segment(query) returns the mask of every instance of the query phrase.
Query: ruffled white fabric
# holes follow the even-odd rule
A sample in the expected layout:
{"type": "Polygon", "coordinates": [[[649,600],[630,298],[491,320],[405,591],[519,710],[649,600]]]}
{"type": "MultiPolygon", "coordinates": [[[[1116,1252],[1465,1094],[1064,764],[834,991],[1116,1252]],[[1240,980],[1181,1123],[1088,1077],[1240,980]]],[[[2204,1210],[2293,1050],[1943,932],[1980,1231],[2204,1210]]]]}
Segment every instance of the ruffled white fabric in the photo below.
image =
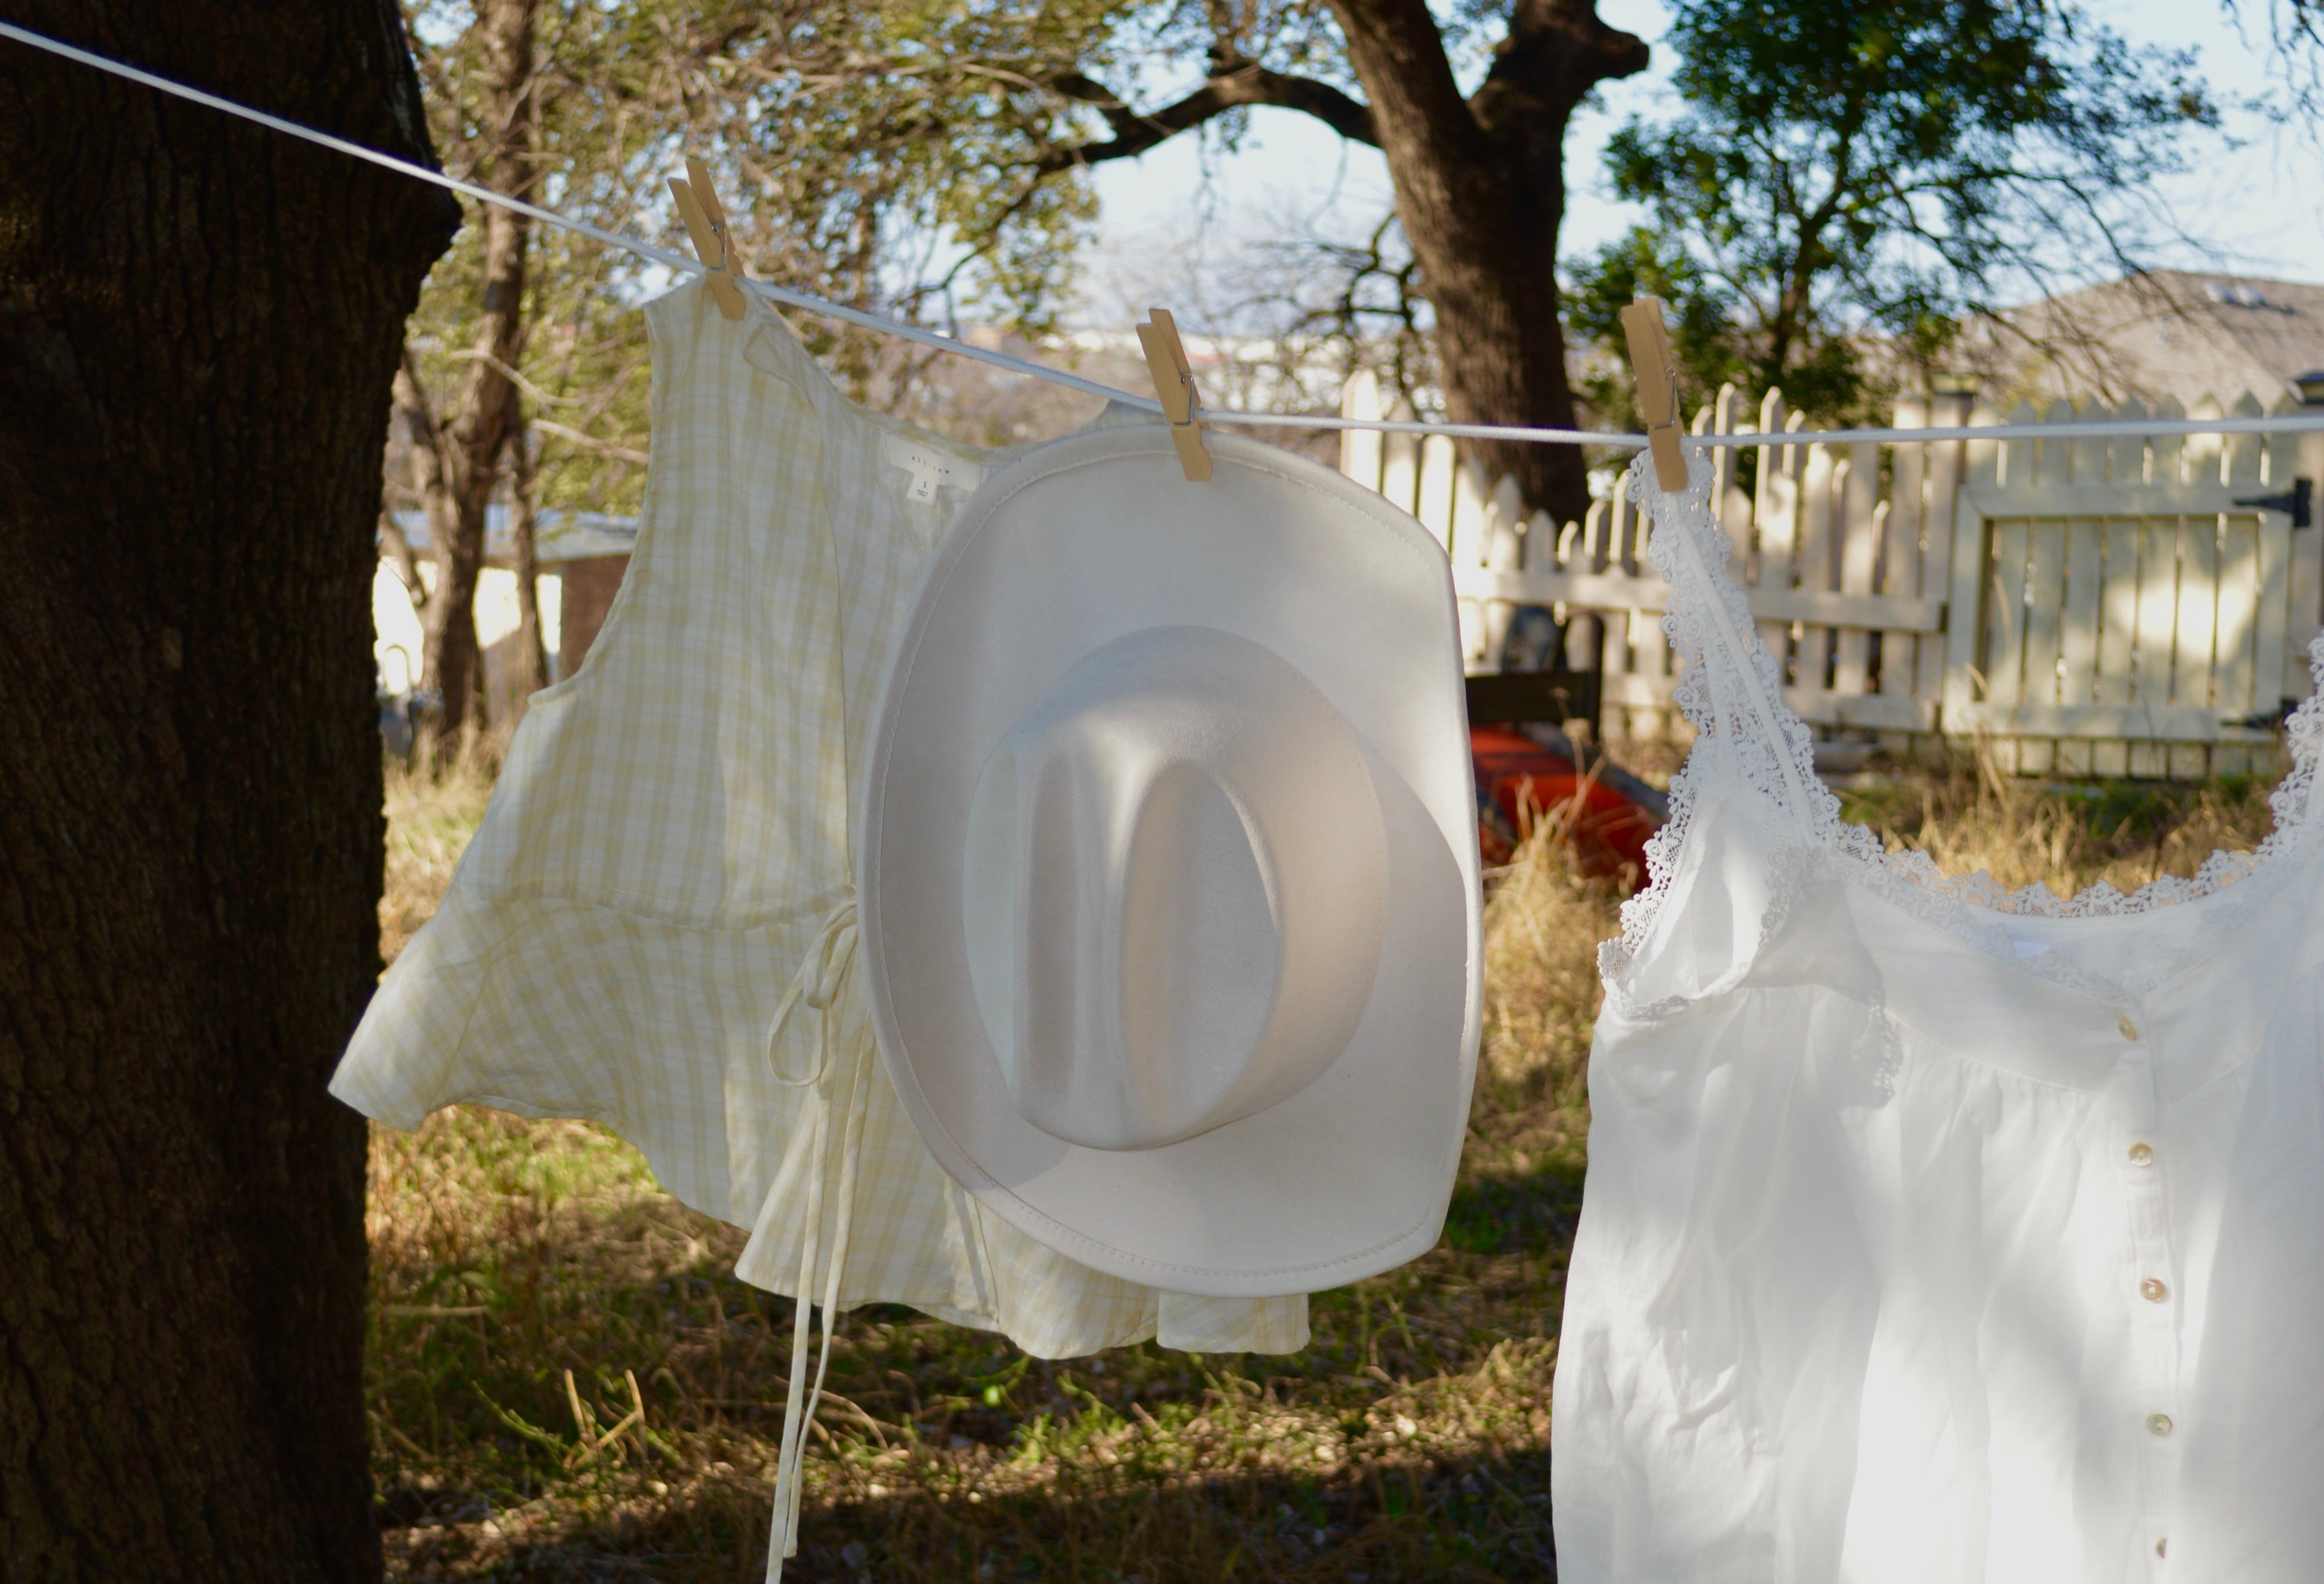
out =
{"type": "Polygon", "coordinates": [[[2275,794],[2278,830],[2256,853],[2216,855],[2194,879],[2065,898],[1947,877],[1842,821],[1733,585],[1699,455],[1690,491],[1667,497],[1640,471],[1628,485],[1655,527],[1649,552],[1674,591],[1667,625],[1683,663],[1680,700],[1700,732],[1640,893],[1601,958],[1609,994],[1591,1058],[1590,1172],[1570,1271],[1554,1387],[1554,1501],[1561,1579],[1784,1584],[2111,1584],[2172,1576],[2234,1584],[2324,1578],[2324,843],[2313,836],[2324,706],[2311,700],[2291,723],[2294,770],[2275,794]]]}

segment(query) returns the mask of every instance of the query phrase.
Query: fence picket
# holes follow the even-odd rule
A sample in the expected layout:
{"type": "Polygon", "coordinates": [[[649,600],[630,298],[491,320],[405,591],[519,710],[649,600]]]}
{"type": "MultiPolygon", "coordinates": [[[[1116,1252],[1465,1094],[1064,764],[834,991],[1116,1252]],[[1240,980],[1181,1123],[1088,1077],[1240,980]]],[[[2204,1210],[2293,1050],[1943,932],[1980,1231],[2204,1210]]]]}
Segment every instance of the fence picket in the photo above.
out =
{"type": "MultiPolygon", "coordinates": [[[[1751,581],[1749,564],[1749,532],[1751,503],[1742,493],[1737,483],[1742,454],[1740,447],[1724,447],[1713,450],[1714,475],[1712,499],[1720,525],[1729,537],[1729,576],[1738,583],[1748,586],[1751,581]]],[[[1699,416],[1697,432],[1731,433],[1750,428],[1741,396],[1731,384],[1723,384],[1714,402],[1699,416]]]]}
{"type": "MultiPolygon", "coordinates": [[[[1785,593],[1795,587],[1795,548],[1798,511],[1798,472],[1803,461],[1803,447],[1786,445],[1758,447],[1752,582],[1758,588],[1785,593]]],[[[1765,434],[1794,433],[1803,425],[1804,414],[1787,412],[1781,391],[1770,391],[1762,403],[1759,428],[1765,434]]],[[[1792,676],[1793,623],[1770,620],[1758,622],[1759,634],[1777,660],[1779,675],[1792,676]]]]}
{"type": "MultiPolygon", "coordinates": [[[[1349,429],[1341,432],[1341,474],[1373,490],[1382,488],[1383,434],[1379,430],[1349,429]]],[[[1382,417],[1379,379],[1371,372],[1359,370],[1347,382],[1342,390],[1342,416],[1351,419],[1376,420],[1382,417]]]]}
{"type": "Polygon", "coordinates": [[[2024,519],[2002,519],[1994,523],[1988,631],[1983,668],[1988,701],[2006,705],[2026,702],[2024,685],[2029,523],[2024,519]]]}
{"type": "MultiPolygon", "coordinates": [[[[1419,437],[1409,433],[1389,433],[1383,437],[1380,493],[1393,504],[1417,518],[1418,514],[1419,437]]],[[[1409,420],[1413,415],[1409,404],[1400,401],[1394,414],[1398,420],[1409,420]]]]}
{"type": "MultiPolygon", "coordinates": [[[[2305,455],[2297,440],[2156,435],[2114,439],[2054,433],[2067,419],[2146,417],[2139,402],[2053,404],[2039,418],[2022,401],[2009,418],[2036,428],[2034,437],[1997,443],[1977,434],[2001,417],[1957,396],[1899,401],[1899,426],[1959,428],[1960,440],[1830,447],[1773,391],[1754,407],[1726,386],[1693,415],[1695,434],[1754,436],[1750,447],[1714,447],[1714,507],[1757,631],[1779,660],[1788,701],[1821,732],[1863,732],[1896,749],[1921,732],[1989,733],[2004,767],[2029,773],[2182,775],[2243,767],[2269,739],[2255,722],[2306,683],[2288,660],[2324,619],[2324,533],[2294,536],[2285,512],[2235,505],[2236,497],[2282,490],[2305,455]]],[[[1684,732],[1672,709],[1675,660],[1660,626],[1671,594],[1646,556],[1651,526],[1622,498],[1595,502],[1579,523],[1527,512],[1515,480],[1491,477],[1444,437],[1351,436],[1339,444],[1342,472],[1407,506],[1445,548],[1459,601],[1464,663],[1473,669],[1508,663],[1508,628],[1519,605],[1551,605],[1562,622],[1565,663],[1601,671],[1602,722],[1609,740],[1684,732]]],[[[1342,411],[1369,417],[1382,401],[1378,381],[1360,375],[1342,387],[1342,411]]],[[[2196,416],[2221,417],[2219,403],[2206,397],[2196,416]]],[[[2245,394],[2234,410],[2255,415],[2259,402],[2245,394]]],[[[2174,419],[2181,409],[2165,401],[2153,417],[2174,419]]]]}
{"type": "MultiPolygon", "coordinates": [[[[2100,707],[2126,707],[2132,702],[2140,616],[2140,526],[2136,519],[2107,518],[2099,520],[2102,569],[2097,614],[2098,636],[2095,703],[2100,707]]],[[[2107,483],[2126,490],[2145,483],[2147,446],[2143,439],[2117,437],[2110,445],[2107,483]]],[[[2129,772],[2130,744],[2116,740],[2093,743],[2091,767],[2093,774],[2119,776],[2129,772]]],[[[2147,416],[2144,406],[2134,397],[2122,402],[2116,416],[2132,420],[2147,416]]]]}
{"type": "MultiPolygon", "coordinates": [[[[1514,478],[1505,474],[1483,503],[1484,533],[1481,556],[1486,568],[1497,572],[1516,572],[1521,569],[1526,520],[1519,490],[1514,478]]],[[[1517,608],[1508,602],[1480,602],[1484,605],[1485,661],[1488,668],[1501,668],[1508,630],[1517,608]]],[[[1486,480],[1482,469],[1470,465],[1480,487],[1486,480]]]]}
{"type": "Polygon", "coordinates": [[[1969,416],[1970,437],[1963,442],[1962,486],[1956,491],[1951,541],[1945,668],[1941,697],[1942,716],[1950,731],[1974,718],[1982,688],[1977,681],[1983,660],[1981,634],[1987,618],[1985,558],[1991,529],[1978,503],[1977,491],[1997,489],[2000,466],[1999,443],[1974,437],[1974,428],[2001,421],[1995,410],[1979,403],[1969,416]]]}
{"type": "MultiPolygon", "coordinates": [[[[1964,446],[1959,442],[1939,442],[1908,448],[1920,456],[1925,482],[1920,529],[1922,539],[1920,582],[1916,592],[1922,598],[1942,599],[1950,593],[1955,507],[1962,471],[1964,446]]],[[[1945,643],[1936,636],[1924,636],[1916,640],[1917,658],[1912,692],[1924,704],[1934,705],[1944,693],[1945,643]]],[[[1960,427],[1965,423],[1969,406],[1961,397],[1938,397],[1930,414],[1932,427],[1960,427]]]]}
{"type": "MultiPolygon", "coordinates": [[[[1925,447],[1906,443],[1894,447],[1891,498],[1885,503],[1885,530],[1877,575],[1880,593],[1893,596],[1914,596],[1921,591],[1925,447]]],[[[1913,635],[1889,630],[1876,635],[1877,686],[1884,698],[1910,697],[1916,675],[1917,639],[1913,635]]],[[[1927,427],[1927,403],[1916,396],[1901,399],[1893,410],[1898,427],[1927,427]]],[[[1891,748],[1906,745],[1892,733],[1882,739],[1891,748]]]]}
{"type": "MultiPolygon", "coordinates": [[[[1994,669],[1989,675],[1989,695],[1998,704],[2014,706],[2029,703],[2025,686],[2026,601],[2033,523],[2025,518],[1997,522],[1995,530],[1997,594],[1997,628],[1991,650],[1994,669]]],[[[2006,493],[2030,494],[2039,480],[2042,441],[2025,437],[2004,444],[1999,481],[2006,493]]],[[[2027,760],[2039,751],[2012,734],[1997,741],[1994,748],[2005,769],[2012,773],[2027,773],[2027,760]]],[[[2010,423],[2038,424],[2042,419],[2027,401],[2020,401],[2008,415],[2010,423]]]]}
{"type": "MultiPolygon", "coordinates": [[[[1828,447],[1811,443],[1802,480],[1797,587],[1805,592],[1832,591],[1836,562],[1832,530],[1839,460],[1828,447]]],[[[1812,714],[1817,713],[1818,696],[1829,691],[1834,632],[1829,624],[1807,621],[1802,627],[1798,642],[1799,661],[1794,686],[1813,702],[1807,706],[1812,714]]]]}
{"type": "MultiPolygon", "coordinates": [[[[2103,573],[2103,529],[2094,519],[2076,517],[2063,520],[2065,589],[2061,627],[2057,691],[2061,704],[2083,707],[2094,704],[2098,635],[2102,621],[2100,594],[2103,573]]],[[[2085,437],[2075,441],[2070,456],[2070,483],[2101,485],[2108,476],[2108,447],[2106,439],[2085,437]]],[[[2061,769],[2070,773],[2089,773],[2088,744],[2061,745],[2061,769]]],[[[2087,401],[2074,416],[2087,420],[2114,417],[2103,403],[2087,401]]]]}
{"type": "MultiPolygon", "coordinates": [[[[2060,697],[2062,641],[2061,625],[2066,598],[2067,524],[2057,520],[2029,520],[2024,654],[2021,697],[2025,703],[2047,705],[2079,702],[2060,697]]],[[[2018,767],[2023,773],[2048,773],[2054,766],[2054,743],[2045,740],[2022,742],[2018,767]]]]}
{"type": "MultiPolygon", "coordinates": [[[[1844,475],[1838,481],[1837,523],[1839,585],[1842,593],[1872,594],[1886,517],[1877,498],[1879,474],[1878,447],[1871,443],[1850,445],[1844,475]]],[[[1857,697],[1869,691],[1871,632],[1861,626],[1840,629],[1836,635],[1833,693],[1857,697]]]]}
{"type": "MultiPolygon", "coordinates": [[[[2319,604],[2318,551],[2324,539],[2324,530],[2294,534],[2288,514],[2268,513],[2262,518],[2261,580],[2263,590],[2287,587],[2287,600],[2264,599],[2255,646],[2255,693],[2260,706],[2289,697],[2305,698],[2312,690],[2305,650],[2315,633],[2319,604]]],[[[2271,493],[2292,489],[2299,469],[2299,437],[2273,437],[2266,456],[2266,487],[2271,493]]],[[[2274,403],[2273,412],[2297,411],[2301,405],[2288,395],[2274,403]]],[[[2313,502],[2312,512],[2324,502],[2313,502]]]]}
{"type": "Polygon", "coordinates": [[[1416,500],[1413,513],[1450,554],[1455,482],[1458,470],[1454,443],[1448,437],[1431,434],[1421,441],[1416,500]]]}
{"type": "MultiPolygon", "coordinates": [[[[2179,597],[2173,651],[2172,703],[2214,710],[2218,705],[2214,695],[2218,607],[2219,539],[2221,519],[2216,514],[2182,516],[2179,539],[2179,597]]],[[[2184,452],[2187,481],[2216,482],[2224,478],[2227,450],[2217,435],[2190,435],[2184,452]]],[[[2201,744],[2172,743],[2169,772],[2172,776],[2202,774],[2208,761],[2201,744]]],[[[2195,406],[2192,416],[2199,419],[2223,416],[2220,403],[2208,398],[2195,406]]]]}

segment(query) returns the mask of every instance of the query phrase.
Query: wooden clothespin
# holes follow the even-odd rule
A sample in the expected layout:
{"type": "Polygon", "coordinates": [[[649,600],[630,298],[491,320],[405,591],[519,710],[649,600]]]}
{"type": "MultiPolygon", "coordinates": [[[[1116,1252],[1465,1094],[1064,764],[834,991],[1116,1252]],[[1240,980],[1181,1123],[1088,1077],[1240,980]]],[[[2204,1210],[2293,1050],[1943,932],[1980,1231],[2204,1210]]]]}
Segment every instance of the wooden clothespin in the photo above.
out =
{"type": "Polygon", "coordinates": [[[1638,405],[1646,425],[1659,486],[1667,493],[1689,487],[1689,471],[1680,441],[1679,402],[1675,370],[1668,339],[1663,301],[1652,296],[1641,296],[1620,310],[1637,391],[1638,405]]]}
{"type": "Polygon", "coordinates": [[[731,321],[742,319],[745,310],[745,298],[737,281],[742,275],[733,250],[726,216],[714,189],[706,165],[690,155],[686,161],[689,180],[670,179],[669,186],[697,253],[707,271],[707,284],[724,316],[731,321]]]}
{"type": "Polygon", "coordinates": [[[1187,480],[1204,482],[1212,476],[1212,462],[1200,437],[1201,427],[1194,415],[1200,403],[1190,364],[1172,317],[1166,309],[1149,309],[1149,322],[1137,325],[1138,336],[1187,480]]]}

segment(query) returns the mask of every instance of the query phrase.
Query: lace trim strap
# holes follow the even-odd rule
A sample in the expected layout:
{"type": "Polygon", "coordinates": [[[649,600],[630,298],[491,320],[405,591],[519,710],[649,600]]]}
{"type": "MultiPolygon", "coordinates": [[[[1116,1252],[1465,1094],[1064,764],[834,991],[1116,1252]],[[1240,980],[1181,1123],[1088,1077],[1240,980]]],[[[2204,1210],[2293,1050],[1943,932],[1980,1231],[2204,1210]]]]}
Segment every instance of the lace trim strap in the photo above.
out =
{"type": "Polygon", "coordinates": [[[1674,591],[1663,624],[1680,659],[1681,679],[1674,699],[1700,733],[1725,740],[1743,772],[1805,843],[1819,843],[1838,814],[1837,801],[1814,775],[1812,737],[1805,724],[1783,703],[1781,672],[1751,622],[1744,594],[1725,574],[1732,546],[1711,510],[1712,466],[1702,448],[1689,447],[1690,485],[1683,493],[1665,493],[1641,452],[1626,481],[1629,497],[1650,520],[1648,558],[1674,591]]]}
{"type": "MultiPolygon", "coordinates": [[[[1709,783],[1747,791],[1809,854],[1834,857],[1904,903],[1987,949],[1997,949],[1983,912],[2056,917],[2141,912],[2207,896],[2283,861],[2324,814],[2324,634],[2309,647],[2315,690],[2285,723],[2292,769],[2270,797],[2276,828],[2255,853],[2217,852],[2191,880],[2163,876],[2127,898],[2102,880],[2065,899],[2038,883],[2006,892],[1983,871],[1958,878],[1943,876],[1923,852],[1886,852],[1874,833],[1840,820],[1839,799],[1814,774],[1812,737],[1805,723],[1784,704],[1778,660],[1757,638],[1742,590],[1726,575],[1731,543],[1711,511],[1712,469],[1702,448],[1689,447],[1690,484],[1683,492],[1665,493],[1642,455],[1624,480],[1626,495],[1649,520],[1648,557],[1673,591],[1663,625],[1681,664],[1674,701],[1698,730],[1697,750],[1672,782],[1669,821],[1647,845],[1648,884],[1623,907],[1620,948],[1603,961],[1609,988],[1618,990],[1621,964],[1639,953],[1672,883],[1701,793],[1709,783]]],[[[2032,971],[2054,977],[2042,958],[2032,971]]]]}

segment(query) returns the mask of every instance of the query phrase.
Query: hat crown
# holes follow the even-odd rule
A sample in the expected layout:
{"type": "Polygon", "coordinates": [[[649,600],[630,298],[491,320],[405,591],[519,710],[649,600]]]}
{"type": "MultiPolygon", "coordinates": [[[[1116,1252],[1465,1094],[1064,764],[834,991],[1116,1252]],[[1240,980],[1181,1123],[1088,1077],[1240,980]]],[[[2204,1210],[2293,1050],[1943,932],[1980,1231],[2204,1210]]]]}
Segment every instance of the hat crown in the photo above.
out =
{"type": "Polygon", "coordinates": [[[1018,1114],[1050,1136],[1096,1149],[1141,1149],[1176,1143],[1277,1103],[1319,1078],[1344,1047],[1362,1012],[1378,964],[1386,905],[1386,848],[1377,796],[1360,744],[1332,704],[1286,660],[1248,639],[1204,627],[1151,628],[1088,653],[1019,720],[987,760],[971,800],[963,873],[964,925],[977,1008],[1018,1114]]]}

